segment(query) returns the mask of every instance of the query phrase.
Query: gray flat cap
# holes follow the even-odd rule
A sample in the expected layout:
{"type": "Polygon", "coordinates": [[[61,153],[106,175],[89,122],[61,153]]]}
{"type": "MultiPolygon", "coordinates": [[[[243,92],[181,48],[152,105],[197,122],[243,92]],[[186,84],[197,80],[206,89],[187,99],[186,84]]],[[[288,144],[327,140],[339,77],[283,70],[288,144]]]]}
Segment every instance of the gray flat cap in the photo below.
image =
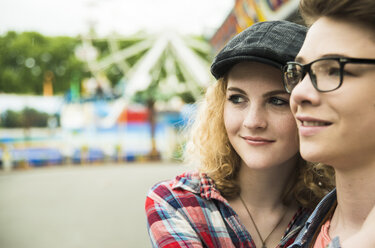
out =
{"type": "Polygon", "coordinates": [[[288,61],[293,61],[298,53],[303,44],[307,32],[307,28],[301,25],[286,21],[267,21],[257,23],[246,29],[232,38],[219,53],[215,57],[211,66],[211,72],[216,79],[218,79],[226,74],[230,70],[233,65],[242,61],[254,61],[268,64],[281,69],[288,61]]]}

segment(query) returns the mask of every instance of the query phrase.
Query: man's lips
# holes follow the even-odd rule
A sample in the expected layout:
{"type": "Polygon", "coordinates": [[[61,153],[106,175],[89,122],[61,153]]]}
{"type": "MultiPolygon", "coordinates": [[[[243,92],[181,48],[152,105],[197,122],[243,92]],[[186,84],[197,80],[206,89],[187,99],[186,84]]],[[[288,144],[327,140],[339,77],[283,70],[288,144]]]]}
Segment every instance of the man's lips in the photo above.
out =
{"type": "Polygon", "coordinates": [[[325,120],[319,119],[313,117],[303,116],[296,116],[296,118],[299,122],[301,126],[308,127],[315,127],[324,126],[328,126],[332,124],[333,123],[325,120]]]}
{"type": "Polygon", "coordinates": [[[305,116],[296,116],[297,121],[298,119],[298,124],[299,134],[306,137],[315,135],[316,134],[330,126],[333,123],[328,121],[311,117],[305,116]]]}

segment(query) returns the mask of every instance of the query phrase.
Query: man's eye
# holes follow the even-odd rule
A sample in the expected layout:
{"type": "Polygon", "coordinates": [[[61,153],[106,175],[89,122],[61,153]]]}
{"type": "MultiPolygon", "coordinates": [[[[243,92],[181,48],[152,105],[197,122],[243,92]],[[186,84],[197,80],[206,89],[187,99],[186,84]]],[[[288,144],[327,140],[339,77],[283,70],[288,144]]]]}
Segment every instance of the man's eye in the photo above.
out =
{"type": "Polygon", "coordinates": [[[340,75],[340,68],[332,67],[331,67],[327,69],[327,75],[332,76],[334,76],[339,77],[340,75]]]}
{"type": "Polygon", "coordinates": [[[279,106],[288,105],[289,103],[289,102],[283,99],[275,97],[271,97],[269,100],[269,102],[273,105],[279,106]]]}
{"type": "Polygon", "coordinates": [[[233,103],[236,104],[238,104],[246,101],[244,99],[242,96],[238,95],[232,95],[230,96],[229,96],[228,100],[233,103]]]}

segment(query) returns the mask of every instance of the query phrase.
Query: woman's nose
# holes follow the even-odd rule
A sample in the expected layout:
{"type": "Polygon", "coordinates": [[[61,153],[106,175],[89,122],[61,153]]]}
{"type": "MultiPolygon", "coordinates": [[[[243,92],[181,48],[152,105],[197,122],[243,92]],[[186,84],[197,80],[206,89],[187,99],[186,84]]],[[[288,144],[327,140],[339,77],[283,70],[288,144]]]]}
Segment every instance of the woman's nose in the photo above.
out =
{"type": "Polygon", "coordinates": [[[243,125],[245,127],[251,129],[263,129],[267,127],[267,117],[266,112],[262,107],[253,105],[254,106],[250,106],[244,120],[243,125]]]}

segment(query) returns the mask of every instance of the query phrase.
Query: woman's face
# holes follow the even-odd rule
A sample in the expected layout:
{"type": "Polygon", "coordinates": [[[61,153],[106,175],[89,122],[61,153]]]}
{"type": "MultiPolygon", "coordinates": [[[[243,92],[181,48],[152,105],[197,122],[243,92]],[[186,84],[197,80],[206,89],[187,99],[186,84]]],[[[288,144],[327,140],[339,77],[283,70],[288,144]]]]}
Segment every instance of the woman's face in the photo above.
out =
{"type": "MultiPolygon", "coordinates": [[[[335,167],[339,165],[345,168],[345,164],[350,165],[375,161],[375,64],[345,64],[343,82],[340,88],[330,92],[318,92],[311,83],[310,77],[306,76],[293,90],[291,96],[291,109],[296,118],[300,136],[300,151],[305,160],[327,163],[335,167]]],[[[308,63],[319,58],[330,56],[338,56],[356,58],[370,58],[375,59],[375,35],[373,31],[349,22],[339,21],[325,17],[319,19],[313,24],[308,33],[304,44],[296,60],[302,63],[308,63]]]]}
{"type": "Polygon", "coordinates": [[[255,169],[270,168],[293,160],[298,151],[298,137],[296,124],[289,107],[289,94],[286,93],[281,82],[281,71],[273,67],[264,64],[253,62],[243,62],[234,66],[230,71],[228,77],[228,83],[226,93],[226,101],[224,105],[224,123],[230,142],[245,164],[250,168],[255,169]]]}

